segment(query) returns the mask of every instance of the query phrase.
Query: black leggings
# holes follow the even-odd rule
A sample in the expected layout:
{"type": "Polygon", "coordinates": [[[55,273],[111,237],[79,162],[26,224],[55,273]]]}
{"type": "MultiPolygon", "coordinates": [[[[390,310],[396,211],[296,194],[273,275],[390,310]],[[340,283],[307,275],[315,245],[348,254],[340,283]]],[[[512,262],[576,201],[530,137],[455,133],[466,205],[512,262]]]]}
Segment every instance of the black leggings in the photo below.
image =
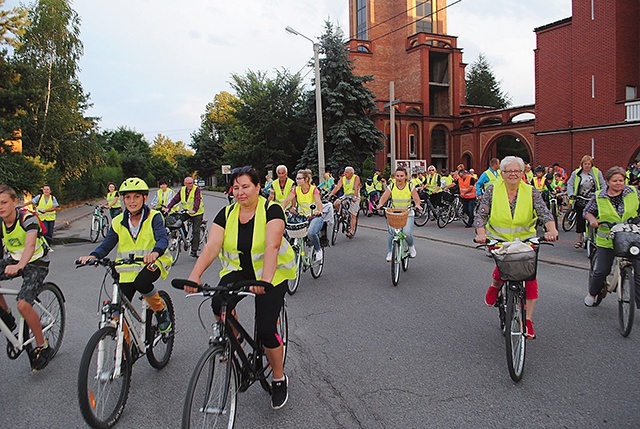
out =
{"type": "MultiPolygon", "coordinates": [[[[268,293],[255,296],[255,308],[257,331],[258,336],[265,347],[272,349],[281,346],[281,340],[277,334],[277,322],[279,314],[284,302],[284,298],[286,291],[286,280],[276,286],[273,290],[268,293]]],[[[220,286],[235,282],[242,280],[246,280],[241,272],[231,272],[223,277],[219,283],[220,286]]],[[[221,312],[222,300],[219,296],[213,296],[211,304],[215,316],[219,316],[221,312]]],[[[234,296],[228,302],[227,309],[229,313],[244,296],[234,296]]]]}
{"type": "Polygon", "coordinates": [[[129,283],[120,283],[120,289],[130,302],[137,291],[144,296],[149,296],[154,289],[153,283],[160,277],[160,269],[158,268],[154,271],[150,271],[147,266],[140,271],[134,281],[129,283]]]}

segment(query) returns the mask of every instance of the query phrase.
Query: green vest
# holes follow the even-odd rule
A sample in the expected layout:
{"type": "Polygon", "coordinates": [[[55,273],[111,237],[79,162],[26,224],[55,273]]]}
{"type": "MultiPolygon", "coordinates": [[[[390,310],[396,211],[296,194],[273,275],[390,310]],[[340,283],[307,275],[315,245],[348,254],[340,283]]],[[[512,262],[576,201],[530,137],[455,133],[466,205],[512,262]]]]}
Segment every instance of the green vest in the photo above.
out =
{"type": "Polygon", "coordinates": [[[355,185],[356,179],[358,176],[354,174],[351,179],[352,180],[348,180],[345,175],[342,178],[342,188],[345,196],[351,196],[356,194],[355,185]]]}
{"type": "Polygon", "coordinates": [[[109,192],[106,196],[106,200],[108,205],[112,208],[121,208],[121,202],[118,195],[116,191],[112,192],[109,192]],[[112,204],[116,201],[117,198],[118,202],[116,204],[112,204]]]}
{"type": "MultiPolygon", "coordinates": [[[[602,190],[601,184],[599,178],[600,177],[599,170],[595,167],[590,168],[593,172],[594,181],[596,186],[595,192],[597,193],[602,190]]],[[[573,195],[578,195],[578,191],[580,182],[581,181],[580,174],[582,167],[575,169],[576,176],[575,174],[573,195]]]]}
{"type": "Polygon", "coordinates": [[[282,205],[287,197],[290,193],[292,189],[294,184],[293,180],[287,177],[286,182],[284,188],[281,188],[279,180],[275,180],[272,185],[272,189],[274,190],[274,201],[279,204],[282,205]]]}
{"type": "Polygon", "coordinates": [[[486,228],[488,236],[508,241],[513,241],[516,239],[523,240],[537,236],[536,228],[537,216],[534,212],[532,194],[533,187],[520,181],[517,198],[516,205],[513,216],[511,214],[510,205],[506,187],[504,181],[498,181],[494,184],[491,208],[489,218],[486,228]]]}
{"type": "MultiPolygon", "coordinates": [[[[623,200],[624,210],[622,217],[620,217],[608,197],[597,197],[596,201],[598,209],[598,219],[600,222],[621,223],[636,216],[640,203],[638,199],[637,192],[634,190],[625,196],[623,200]]],[[[596,245],[599,247],[613,249],[613,240],[609,238],[610,228],[601,224],[596,231],[596,245]]]]}
{"type": "Polygon", "coordinates": [[[390,194],[392,202],[392,207],[395,208],[407,209],[410,208],[412,199],[412,190],[413,188],[409,181],[407,182],[404,188],[400,189],[395,185],[391,186],[390,194]]]}
{"type": "MultiPolygon", "coordinates": [[[[188,211],[193,210],[194,206],[195,199],[196,187],[194,186],[188,196],[186,194],[186,186],[183,186],[180,191],[181,203],[183,209],[188,211]]],[[[193,216],[196,216],[204,213],[204,201],[201,197],[199,208],[193,216]]]]}
{"type": "MultiPolygon", "coordinates": [[[[166,207],[170,202],[169,198],[168,197],[171,192],[171,188],[167,188],[164,192],[161,187],[157,191],[157,206],[162,206],[166,207]]],[[[178,211],[178,207],[176,203],[171,209],[170,212],[172,213],[178,211]]],[[[202,200],[201,203],[202,205],[202,200]]]]}
{"type": "MultiPolygon", "coordinates": [[[[2,224],[3,242],[12,259],[19,262],[25,249],[26,243],[27,232],[22,225],[21,216],[34,216],[29,213],[25,214],[17,209],[16,214],[15,225],[12,231],[8,232],[5,222],[0,222],[2,224]]],[[[38,236],[36,240],[34,253],[28,263],[34,262],[44,256],[46,247],[45,239],[39,231],[38,236]]]]}
{"type": "MultiPolygon", "coordinates": [[[[304,216],[313,216],[313,210],[311,209],[311,205],[315,204],[314,192],[316,188],[314,185],[311,185],[309,190],[306,194],[302,192],[301,186],[296,186],[295,190],[296,194],[296,198],[298,209],[298,213],[304,216]]],[[[316,209],[321,210],[321,207],[316,209]]]]}
{"type": "MultiPolygon", "coordinates": [[[[54,199],[52,195],[50,195],[48,201],[45,201],[45,196],[41,194],[37,206],[37,210],[46,210],[54,207],[53,202],[54,204],[54,199]]],[[[42,213],[38,213],[41,220],[46,221],[56,221],[56,214],[55,210],[50,212],[42,213]]]]}
{"type": "MultiPolygon", "coordinates": [[[[118,245],[116,257],[119,260],[128,258],[130,254],[140,257],[151,252],[156,244],[152,223],[154,216],[162,216],[160,212],[152,209],[146,219],[141,220],[140,228],[137,236],[135,240],[126,226],[122,224],[124,213],[117,215],[112,222],[112,227],[114,231],[118,236],[118,245]]],[[[126,283],[130,283],[134,281],[140,271],[146,266],[143,262],[138,263],[121,265],[115,268],[120,275],[120,281],[126,283]]],[[[161,278],[166,279],[173,260],[169,252],[165,251],[165,254],[159,256],[155,263],[161,271],[161,278]]]]}
{"type": "MultiPolygon", "coordinates": [[[[226,226],[224,232],[223,244],[219,256],[222,267],[220,274],[221,278],[228,273],[241,270],[238,246],[237,245],[239,229],[239,218],[240,206],[235,203],[225,207],[226,226]]],[[[264,266],[264,256],[266,245],[266,216],[267,208],[276,203],[272,202],[267,203],[265,198],[260,196],[254,217],[254,226],[252,240],[251,257],[256,279],[261,280],[264,266]]],[[[296,279],[296,268],[295,253],[283,235],[277,258],[277,267],[271,283],[275,286],[286,280],[296,279]]]]}

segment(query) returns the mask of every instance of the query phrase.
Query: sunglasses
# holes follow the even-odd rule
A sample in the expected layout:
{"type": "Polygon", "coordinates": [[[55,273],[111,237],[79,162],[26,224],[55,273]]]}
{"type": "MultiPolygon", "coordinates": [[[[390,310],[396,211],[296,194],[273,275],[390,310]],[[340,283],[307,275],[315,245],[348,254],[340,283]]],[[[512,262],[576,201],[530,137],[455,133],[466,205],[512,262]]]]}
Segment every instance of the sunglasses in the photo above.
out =
{"type": "Polygon", "coordinates": [[[231,174],[234,175],[236,175],[242,173],[247,173],[253,171],[255,171],[252,166],[248,165],[243,167],[238,167],[231,170],[231,174]]]}

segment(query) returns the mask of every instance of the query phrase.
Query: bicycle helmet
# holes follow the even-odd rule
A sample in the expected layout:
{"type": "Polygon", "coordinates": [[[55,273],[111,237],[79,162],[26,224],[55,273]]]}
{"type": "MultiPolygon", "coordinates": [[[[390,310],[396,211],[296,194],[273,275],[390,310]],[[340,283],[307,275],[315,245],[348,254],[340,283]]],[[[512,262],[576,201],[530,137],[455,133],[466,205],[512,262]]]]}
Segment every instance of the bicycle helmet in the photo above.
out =
{"type": "Polygon", "coordinates": [[[149,192],[149,188],[145,181],[141,179],[136,177],[132,177],[125,180],[121,185],[119,189],[119,193],[123,195],[132,192],[136,192],[147,196],[149,192]]]}
{"type": "Polygon", "coordinates": [[[537,166],[536,166],[534,171],[535,173],[540,172],[545,172],[545,168],[543,166],[539,165],[537,166]]]}

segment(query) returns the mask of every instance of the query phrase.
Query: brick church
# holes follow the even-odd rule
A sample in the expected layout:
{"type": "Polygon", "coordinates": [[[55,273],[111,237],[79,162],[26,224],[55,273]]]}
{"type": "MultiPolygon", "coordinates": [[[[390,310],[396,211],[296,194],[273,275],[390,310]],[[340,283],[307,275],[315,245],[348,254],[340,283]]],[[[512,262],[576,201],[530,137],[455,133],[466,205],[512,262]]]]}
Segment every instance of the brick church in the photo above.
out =
{"type": "Polygon", "coordinates": [[[593,155],[598,166],[605,169],[613,165],[625,166],[640,155],[640,93],[640,2],[624,0],[598,1],[573,1],[571,17],[536,28],[537,46],[535,52],[535,105],[519,106],[502,109],[466,105],[465,64],[455,36],[447,35],[446,0],[409,0],[401,2],[390,0],[349,0],[350,38],[347,45],[357,74],[372,74],[375,80],[368,85],[374,93],[379,111],[371,118],[387,138],[383,152],[377,154],[376,163],[380,167],[390,162],[390,141],[395,140],[395,159],[422,160],[439,168],[453,168],[460,163],[480,171],[486,168],[489,159],[515,147],[520,155],[534,165],[557,162],[569,169],[575,168],[584,154],[593,155]],[[391,127],[391,108],[396,120],[391,127]]]}

